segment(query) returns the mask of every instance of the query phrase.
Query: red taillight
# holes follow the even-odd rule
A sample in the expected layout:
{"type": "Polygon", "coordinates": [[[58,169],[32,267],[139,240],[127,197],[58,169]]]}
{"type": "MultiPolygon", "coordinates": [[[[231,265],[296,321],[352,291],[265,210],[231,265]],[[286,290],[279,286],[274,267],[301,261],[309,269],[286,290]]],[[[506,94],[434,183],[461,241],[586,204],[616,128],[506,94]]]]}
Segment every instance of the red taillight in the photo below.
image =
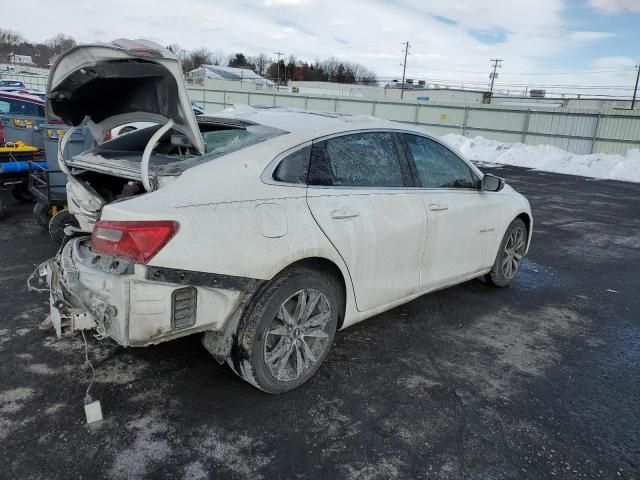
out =
{"type": "Polygon", "coordinates": [[[126,258],[139,263],[146,263],[158,253],[178,231],[179,223],[172,221],[98,221],[95,226],[92,235],[92,248],[95,252],[126,258]]]}
{"type": "Polygon", "coordinates": [[[108,141],[112,139],[112,130],[107,130],[104,134],[103,138],[103,142],[104,142],[108,141]]]}

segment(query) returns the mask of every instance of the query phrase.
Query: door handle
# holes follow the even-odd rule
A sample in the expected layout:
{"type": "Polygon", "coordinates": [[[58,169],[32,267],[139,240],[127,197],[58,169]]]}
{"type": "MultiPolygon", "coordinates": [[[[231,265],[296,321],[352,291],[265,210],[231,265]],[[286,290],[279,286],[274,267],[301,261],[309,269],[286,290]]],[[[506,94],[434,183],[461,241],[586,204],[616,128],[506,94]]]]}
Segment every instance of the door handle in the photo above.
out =
{"type": "Polygon", "coordinates": [[[448,210],[449,206],[443,203],[431,203],[433,204],[429,204],[429,210],[432,211],[441,211],[448,210]]]}
{"type": "Polygon", "coordinates": [[[336,219],[345,219],[357,217],[359,216],[359,212],[354,210],[333,210],[331,213],[331,218],[336,219]]]}

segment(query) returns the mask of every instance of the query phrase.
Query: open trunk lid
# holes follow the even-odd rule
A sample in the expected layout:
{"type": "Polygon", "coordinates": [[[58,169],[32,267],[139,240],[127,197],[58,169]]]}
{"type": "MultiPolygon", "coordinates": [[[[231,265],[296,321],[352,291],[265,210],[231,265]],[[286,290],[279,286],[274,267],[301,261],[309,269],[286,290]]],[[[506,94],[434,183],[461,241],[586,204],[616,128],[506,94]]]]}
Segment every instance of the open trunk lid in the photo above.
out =
{"type": "Polygon", "coordinates": [[[152,122],[165,125],[171,119],[174,123],[173,128],[183,134],[200,154],[204,154],[204,145],[185,85],[179,59],[171,52],[152,41],[120,39],[107,44],[90,44],[76,46],[58,57],[51,70],[47,90],[47,120],[60,120],[70,125],[77,126],[88,116],[93,135],[100,140],[113,127],[134,122],[152,122]]]}

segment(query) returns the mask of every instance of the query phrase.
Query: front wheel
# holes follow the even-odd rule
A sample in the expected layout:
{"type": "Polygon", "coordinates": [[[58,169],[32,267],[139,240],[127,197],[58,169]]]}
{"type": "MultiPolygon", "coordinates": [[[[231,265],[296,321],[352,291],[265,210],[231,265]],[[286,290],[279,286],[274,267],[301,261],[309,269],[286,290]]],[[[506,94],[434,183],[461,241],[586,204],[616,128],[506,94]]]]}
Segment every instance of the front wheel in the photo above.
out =
{"type": "Polygon", "coordinates": [[[334,338],[338,320],[339,292],[335,278],[321,272],[304,268],[294,268],[283,273],[265,287],[245,313],[239,327],[236,343],[228,363],[239,376],[259,389],[272,394],[282,393],[298,387],[311,378],[326,357],[334,338]]]}
{"type": "Polygon", "coordinates": [[[498,253],[491,271],[485,277],[486,281],[494,286],[503,287],[510,285],[515,277],[519,269],[526,250],[527,240],[527,233],[526,226],[520,218],[516,218],[509,226],[500,245],[498,253]]]}

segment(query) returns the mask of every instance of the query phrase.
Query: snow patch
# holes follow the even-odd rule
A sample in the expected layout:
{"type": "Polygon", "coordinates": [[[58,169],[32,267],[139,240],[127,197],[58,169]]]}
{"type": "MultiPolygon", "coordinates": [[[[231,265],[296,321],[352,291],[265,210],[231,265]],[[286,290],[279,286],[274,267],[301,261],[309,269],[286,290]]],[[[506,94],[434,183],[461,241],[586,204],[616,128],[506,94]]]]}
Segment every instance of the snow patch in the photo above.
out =
{"type": "Polygon", "coordinates": [[[477,163],[483,163],[509,165],[530,168],[537,170],[595,178],[626,181],[640,183],[640,149],[629,149],[625,155],[599,154],[580,155],[571,153],[550,145],[527,145],[519,143],[509,144],[483,138],[479,136],[470,138],[457,134],[447,134],[440,138],[445,142],[457,149],[468,159],[477,163]]]}
{"type": "Polygon", "coordinates": [[[348,473],[347,477],[350,479],[359,480],[374,480],[383,479],[398,478],[399,474],[398,466],[399,462],[397,458],[391,458],[389,459],[383,459],[373,464],[367,464],[355,466],[351,465],[347,465],[346,468],[348,473]]]}
{"type": "Polygon", "coordinates": [[[4,413],[14,413],[22,409],[22,403],[32,397],[35,392],[33,389],[24,387],[13,389],[0,392],[0,410],[4,413]]]}
{"type": "Polygon", "coordinates": [[[536,311],[535,322],[523,322],[518,312],[505,308],[482,317],[467,329],[458,330],[451,333],[449,340],[460,344],[460,348],[469,352],[468,362],[462,364],[447,361],[441,362],[444,368],[473,385],[489,398],[507,398],[518,391],[518,380],[524,377],[543,377],[546,370],[561,361],[562,353],[556,339],[570,337],[583,330],[589,322],[570,309],[547,306],[536,311]],[[490,360],[487,364],[486,351],[491,351],[490,360]]]}
{"type": "MultiPolygon", "coordinates": [[[[258,449],[264,451],[266,446],[260,441],[238,432],[228,433],[230,432],[221,433],[212,428],[199,431],[196,450],[202,457],[208,459],[212,467],[217,471],[219,466],[242,478],[260,479],[264,478],[260,470],[271,463],[272,457],[254,451],[258,449]]],[[[198,472],[194,465],[194,473],[198,472]]]]}
{"type": "Polygon", "coordinates": [[[186,466],[184,473],[184,480],[205,480],[209,478],[209,475],[201,462],[195,461],[186,466]]]}
{"type": "Polygon", "coordinates": [[[165,422],[155,414],[129,422],[126,426],[127,430],[135,432],[135,439],[131,447],[120,452],[116,457],[110,473],[112,478],[127,478],[132,479],[145,478],[149,467],[166,459],[172,452],[169,443],[165,438],[169,430],[165,422]]]}
{"type": "Polygon", "coordinates": [[[440,386],[440,383],[430,378],[418,375],[410,375],[405,377],[398,379],[397,383],[401,386],[403,386],[411,390],[415,390],[426,391],[436,386],[440,386]]]}

